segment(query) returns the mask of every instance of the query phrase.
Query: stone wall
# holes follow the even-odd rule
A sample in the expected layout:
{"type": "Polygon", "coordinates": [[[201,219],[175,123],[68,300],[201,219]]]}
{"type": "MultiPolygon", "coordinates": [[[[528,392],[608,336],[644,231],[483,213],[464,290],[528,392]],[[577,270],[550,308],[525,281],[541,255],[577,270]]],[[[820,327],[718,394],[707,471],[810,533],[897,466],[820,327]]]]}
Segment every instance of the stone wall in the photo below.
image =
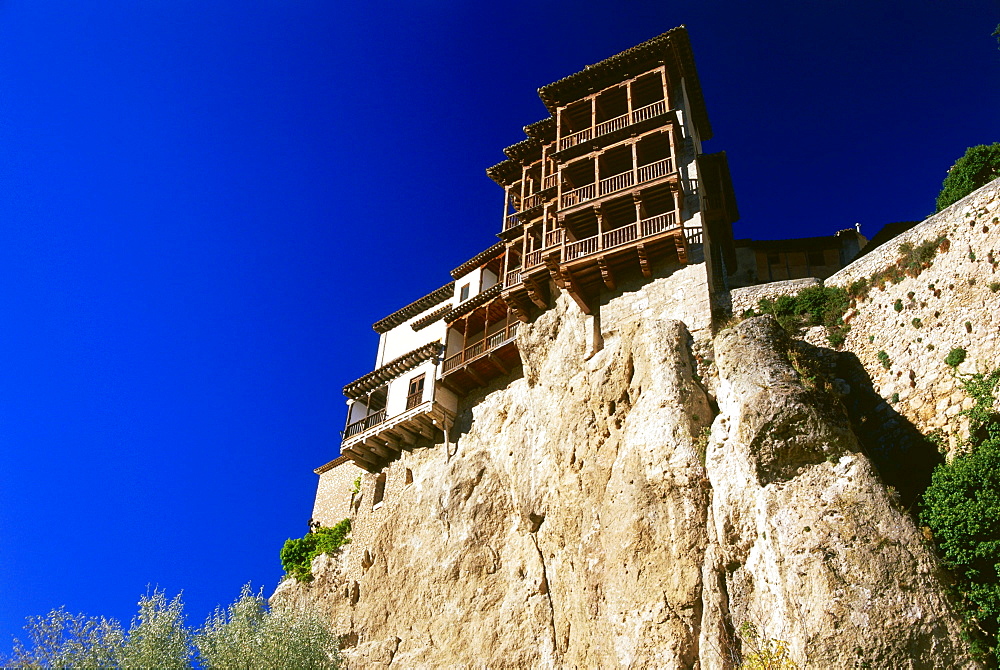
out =
{"type": "Polygon", "coordinates": [[[759,301],[763,299],[774,300],[782,296],[795,295],[807,288],[822,285],[821,280],[816,278],[805,278],[773,282],[735,289],[731,290],[732,311],[734,315],[740,316],[747,310],[756,308],[759,301]]]}
{"type": "Polygon", "coordinates": [[[960,388],[959,377],[964,374],[988,371],[1000,365],[1000,217],[1000,180],[996,180],[871,252],[826,280],[826,285],[846,288],[859,279],[868,278],[896,264],[901,243],[915,245],[947,236],[946,251],[938,251],[929,268],[896,284],[871,289],[867,299],[861,300],[845,315],[851,326],[843,347],[856,355],[869,374],[877,391],[895,410],[925,434],[938,429],[949,436],[952,447],[968,426],[959,413],[973,404],[960,388]],[[956,347],[966,350],[968,359],[954,370],[945,363],[945,357],[956,347]]]}
{"type": "Polygon", "coordinates": [[[350,516],[351,510],[351,492],[355,480],[365,472],[352,461],[346,457],[341,457],[318,469],[320,476],[312,516],[313,521],[325,527],[330,527],[350,516]]]}

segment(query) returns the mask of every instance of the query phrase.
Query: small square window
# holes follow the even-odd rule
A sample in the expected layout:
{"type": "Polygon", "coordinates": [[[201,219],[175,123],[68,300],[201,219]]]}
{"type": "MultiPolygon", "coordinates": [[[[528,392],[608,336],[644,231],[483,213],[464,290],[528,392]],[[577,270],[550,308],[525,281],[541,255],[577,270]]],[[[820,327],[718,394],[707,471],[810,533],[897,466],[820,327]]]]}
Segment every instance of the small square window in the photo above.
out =
{"type": "Polygon", "coordinates": [[[469,298],[470,288],[470,284],[465,284],[467,285],[462,286],[460,290],[460,302],[464,302],[469,298]]]}

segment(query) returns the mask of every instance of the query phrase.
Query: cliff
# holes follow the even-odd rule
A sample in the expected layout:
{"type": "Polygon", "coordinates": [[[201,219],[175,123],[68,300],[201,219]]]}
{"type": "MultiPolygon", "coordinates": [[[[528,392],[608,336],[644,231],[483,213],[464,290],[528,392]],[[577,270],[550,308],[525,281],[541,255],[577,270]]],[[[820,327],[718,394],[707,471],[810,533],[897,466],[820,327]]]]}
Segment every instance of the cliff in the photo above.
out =
{"type": "Polygon", "coordinates": [[[950,607],[941,574],[919,531],[894,501],[860,445],[841,397],[809,380],[790,363],[789,351],[797,348],[768,316],[751,319],[713,338],[707,326],[705,264],[694,264],[604,297],[597,318],[584,316],[566,296],[517,334],[524,368],[468,400],[454,429],[443,443],[410,451],[388,468],[385,501],[372,509],[370,475],[352,503],[356,537],[339,557],[317,557],[311,584],[282,583],[271,601],[281,607],[312,600],[328,611],[351,667],[592,667],[729,668],[750,651],[736,632],[751,623],[764,638],[786,642],[792,658],[809,667],[916,668],[974,666],[961,639],[961,622],[950,607]]]}

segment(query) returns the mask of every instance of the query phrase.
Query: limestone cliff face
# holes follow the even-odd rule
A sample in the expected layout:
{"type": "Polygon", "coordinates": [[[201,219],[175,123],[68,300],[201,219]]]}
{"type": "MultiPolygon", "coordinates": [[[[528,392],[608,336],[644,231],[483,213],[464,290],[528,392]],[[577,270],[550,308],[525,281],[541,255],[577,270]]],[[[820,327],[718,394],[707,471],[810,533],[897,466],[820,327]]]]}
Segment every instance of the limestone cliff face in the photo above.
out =
{"type": "Polygon", "coordinates": [[[732,668],[741,650],[733,629],[751,621],[768,637],[788,641],[795,659],[811,667],[851,667],[855,660],[884,668],[971,667],[932,559],[911,521],[895,509],[834,400],[804,386],[784,355],[785,338],[770,320],[753,319],[715,339],[717,365],[701,366],[703,386],[696,361],[713,348],[707,330],[668,317],[685,270],[605,302],[599,320],[583,316],[566,297],[518,333],[524,373],[471,401],[447,444],[412,451],[393,466],[385,503],[373,511],[364,496],[355,502],[355,540],[337,559],[317,558],[312,584],[281,584],[272,601],[286,607],[305,600],[321,603],[347,644],[345,655],[351,667],[585,667],[732,668]],[[595,326],[603,336],[603,348],[592,354],[595,326]]]}

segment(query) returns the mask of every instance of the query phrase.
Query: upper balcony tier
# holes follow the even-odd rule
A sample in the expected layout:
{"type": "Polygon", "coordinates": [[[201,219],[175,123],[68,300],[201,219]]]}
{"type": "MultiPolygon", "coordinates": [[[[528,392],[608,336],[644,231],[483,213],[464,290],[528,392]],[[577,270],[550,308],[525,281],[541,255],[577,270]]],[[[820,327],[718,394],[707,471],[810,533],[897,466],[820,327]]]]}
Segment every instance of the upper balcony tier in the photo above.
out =
{"type": "Polygon", "coordinates": [[[666,114],[668,110],[664,99],[634,110],[630,112],[599,123],[594,126],[578,131],[560,138],[558,142],[558,151],[563,152],[573,147],[614,133],[618,131],[644,122],[666,114]]]}
{"type": "Polygon", "coordinates": [[[669,31],[539,89],[539,95],[551,115],[555,115],[558,109],[623,81],[653,70],[665,64],[669,82],[683,81],[695,127],[702,142],[711,139],[712,133],[696,69],[687,31],[682,25],[669,31]]]}

